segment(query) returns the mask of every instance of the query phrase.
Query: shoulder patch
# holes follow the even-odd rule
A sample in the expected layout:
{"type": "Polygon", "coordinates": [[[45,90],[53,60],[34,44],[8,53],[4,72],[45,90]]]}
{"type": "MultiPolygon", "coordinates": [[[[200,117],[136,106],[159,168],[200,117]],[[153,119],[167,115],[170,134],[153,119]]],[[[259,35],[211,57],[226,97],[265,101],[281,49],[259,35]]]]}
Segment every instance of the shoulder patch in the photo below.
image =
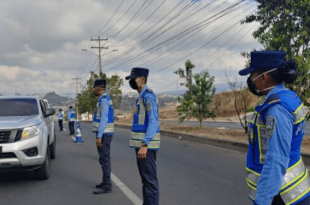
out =
{"type": "Polygon", "coordinates": [[[150,100],[147,100],[146,104],[146,108],[149,113],[152,109],[152,104],[150,100]]]}
{"type": "Polygon", "coordinates": [[[152,89],[148,89],[145,91],[149,92],[153,92],[153,90],[152,89]]]}
{"type": "Polygon", "coordinates": [[[276,119],[272,116],[267,116],[266,119],[266,124],[265,122],[266,130],[266,134],[268,138],[271,138],[274,132],[276,124],[276,119]]]}

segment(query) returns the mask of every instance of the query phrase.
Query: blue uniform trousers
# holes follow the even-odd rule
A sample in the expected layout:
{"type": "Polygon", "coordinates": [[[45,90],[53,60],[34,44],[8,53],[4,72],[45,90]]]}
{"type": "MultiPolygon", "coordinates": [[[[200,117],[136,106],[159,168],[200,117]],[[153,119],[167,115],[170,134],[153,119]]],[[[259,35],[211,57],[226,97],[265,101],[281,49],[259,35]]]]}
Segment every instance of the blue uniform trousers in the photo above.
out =
{"type": "MultiPolygon", "coordinates": [[[[272,205],[285,205],[285,204],[280,196],[281,195],[276,195],[278,196],[275,196],[272,202],[272,205]]],[[[310,196],[307,197],[300,202],[294,205],[309,205],[310,203],[310,196]]]]}
{"type": "Polygon", "coordinates": [[[102,143],[102,147],[101,148],[97,147],[98,152],[99,156],[99,162],[101,166],[103,174],[102,183],[106,185],[111,185],[111,166],[110,151],[110,147],[113,136],[114,135],[111,135],[103,134],[101,142],[102,143]]]}
{"type": "Polygon", "coordinates": [[[74,121],[69,121],[69,130],[71,135],[74,135],[74,121]]]}
{"type": "MultiPolygon", "coordinates": [[[[156,158],[157,150],[147,150],[147,155],[145,159],[138,159],[137,157],[137,163],[143,186],[143,205],[158,205],[159,203],[159,188],[157,176],[156,158]]],[[[138,149],[136,149],[136,154],[138,151],[138,149]]]]}
{"type": "Polygon", "coordinates": [[[59,125],[60,131],[63,131],[63,120],[61,118],[59,121],[58,119],[58,123],[59,125]]]}

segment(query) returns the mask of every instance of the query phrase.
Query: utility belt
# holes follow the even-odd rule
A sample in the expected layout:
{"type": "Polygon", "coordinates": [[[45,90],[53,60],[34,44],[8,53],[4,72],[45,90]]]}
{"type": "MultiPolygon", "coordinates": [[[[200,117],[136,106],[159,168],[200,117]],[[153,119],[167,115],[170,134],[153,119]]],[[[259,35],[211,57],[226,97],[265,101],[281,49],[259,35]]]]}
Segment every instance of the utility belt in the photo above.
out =
{"type": "MultiPolygon", "coordinates": [[[[107,123],[105,128],[104,133],[114,133],[114,123],[107,123]]],[[[100,126],[100,122],[92,122],[92,131],[94,132],[98,132],[99,126],[100,126]]]]}
{"type": "MultiPolygon", "coordinates": [[[[287,169],[285,176],[284,174],[284,179],[279,193],[282,199],[286,205],[289,205],[297,201],[306,195],[310,190],[310,179],[308,174],[308,170],[305,166],[301,158],[300,159],[296,164],[287,169]]],[[[247,171],[246,176],[246,180],[248,187],[248,191],[249,197],[253,200],[255,200],[257,189],[257,183],[260,177],[260,174],[248,168],[246,168],[247,171]]]]}
{"type": "MultiPolygon", "coordinates": [[[[144,138],[146,133],[131,132],[131,136],[129,146],[133,148],[140,148],[142,143],[142,141],[144,138]]],[[[155,150],[160,148],[160,133],[156,133],[154,137],[150,142],[148,146],[148,149],[153,149],[155,150]]]]}

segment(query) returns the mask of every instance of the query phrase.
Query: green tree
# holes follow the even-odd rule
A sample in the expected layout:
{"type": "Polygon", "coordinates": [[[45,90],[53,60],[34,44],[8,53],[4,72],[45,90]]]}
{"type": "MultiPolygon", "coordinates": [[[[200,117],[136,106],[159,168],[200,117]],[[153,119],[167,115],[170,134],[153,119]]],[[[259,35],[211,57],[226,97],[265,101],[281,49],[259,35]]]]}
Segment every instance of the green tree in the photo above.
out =
{"type": "Polygon", "coordinates": [[[99,74],[99,75],[93,72],[91,72],[91,77],[87,80],[86,84],[82,86],[82,91],[77,95],[79,112],[80,113],[88,112],[93,114],[95,106],[98,100],[98,97],[94,96],[93,91],[93,85],[95,80],[98,79],[105,79],[107,82],[107,91],[113,103],[114,108],[118,108],[120,105],[122,97],[122,93],[120,88],[123,84],[123,79],[116,75],[112,75],[109,79],[104,72],[99,74]]]}
{"type": "Polygon", "coordinates": [[[253,36],[263,45],[266,50],[283,50],[287,52],[287,58],[295,60],[298,64],[298,72],[299,74],[296,81],[291,85],[288,86],[295,91],[300,96],[304,103],[309,106],[307,100],[310,95],[310,91],[309,87],[310,83],[310,78],[309,74],[310,66],[310,49],[309,45],[310,41],[310,0],[255,0],[259,3],[258,6],[257,12],[249,16],[243,21],[240,23],[248,23],[257,22],[260,24],[256,31],[254,31],[253,36]]]}
{"type": "Polygon", "coordinates": [[[179,100],[181,104],[177,107],[177,111],[180,116],[179,121],[182,122],[187,118],[188,119],[192,117],[196,118],[200,123],[200,130],[202,127],[202,120],[209,118],[216,118],[215,109],[211,107],[215,93],[215,88],[213,85],[214,77],[210,77],[209,73],[206,71],[196,74],[192,77],[192,70],[195,66],[188,59],[185,64],[185,71],[181,68],[174,72],[181,78],[185,78],[186,82],[180,84],[185,86],[188,90],[179,100]]]}

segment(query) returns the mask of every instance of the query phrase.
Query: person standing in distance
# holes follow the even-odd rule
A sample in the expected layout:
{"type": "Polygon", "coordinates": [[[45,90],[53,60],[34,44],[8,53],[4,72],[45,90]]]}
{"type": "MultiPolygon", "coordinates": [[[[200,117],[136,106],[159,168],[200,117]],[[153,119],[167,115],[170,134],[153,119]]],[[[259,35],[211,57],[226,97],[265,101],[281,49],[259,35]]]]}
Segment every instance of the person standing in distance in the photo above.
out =
{"type": "Polygon", "coordinates": [[[109,193],[112,191],[111,174],[111,170],[110,147],[112,139],[114,133],[114,111],[112,102],[111,98],[107,95],[106,90],[106,80],[100,79],[95,80],[93,87],[94,95],[99,97],[95,110],[92,124],[93,130],[96,134],[96,143],[97,149],[99,156],[99,162],[101,166],[103,175],[101,183],[96,185],[97,190],[93,191],[93,194],[100,194],[109,193]]]}
{"type": "Polygon", "coordinates": [[[63,114],[62,109],[59,109],[58,119],[58,123],[59,125],[60,131],[63,131],[63,114]]]}
{"type": "Polygon", "coordinates": [[[131,131],[130,146],[131,148],[135,148],[135,152],[137,157],[137,165],[142,180],[143,188],[143,205],[159,205],[159,186],[157,176],[156,157],[157,151],[160,147],[160,133],[158,111],[158,101],[155,94],[146,84],[149,70],[145,68],[132,68],[131,74],[124,79],[129,80],[129,84],[131,88],[138,91],[139,97],[136,102],[136,107],[133,119],[133,123],[131,131]]]}
{"type": "Polygon", "coordinates": [[[72,106],[68,107],[71,109],[68,111],[67,121],[68,120],[70,134],[68,135],[74,135],[74,130],[75,132],[74,127],[74,122],[76,117],[75,112],[76,111],[74,111],[72,106]]]}
{"type": "Polygon", "coordinates": [[[255,95],[260,96],[264,96],[262,101],[256,107],[253,115],[249,122],[249,130],[248,134],[249,142],[249,146],[246,163],[246,182],[248,186],[248,196],[252,200],[254,205],[310,205],[310,179],[308,174],[308,170],[304,164],[301,155],[301,146],[305,128],[305,120],[308,110],[303,104],[298,95],[294,92],[285,88],[284,82],[291,83],[295,81],[297,76],[297,64],[293,61],[285,60],[286,52],[282,51],[256,51],[251,53],[251,66],[238,72],[242,76],[250,74],[247,80],[249,90],[255,95]]]}

